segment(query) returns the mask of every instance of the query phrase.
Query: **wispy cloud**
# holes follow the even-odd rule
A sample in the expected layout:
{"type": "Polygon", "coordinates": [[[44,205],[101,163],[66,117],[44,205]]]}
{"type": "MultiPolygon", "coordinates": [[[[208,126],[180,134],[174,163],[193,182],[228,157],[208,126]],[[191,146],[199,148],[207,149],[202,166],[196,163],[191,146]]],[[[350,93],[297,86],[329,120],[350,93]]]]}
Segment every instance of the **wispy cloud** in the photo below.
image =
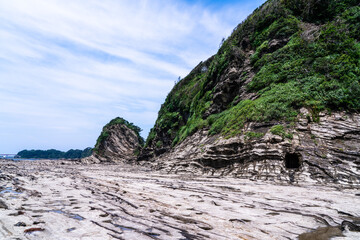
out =
{"type": "Polygon", "coordinates": [[[111,0],[96,1],[64,0],[13,0],[0,2],[0,143],[0,152],[9,151],[15,152],[24,148],[57,148],[65,150],[69,147],[82,148],[93,145],[103,125],[113,117],[121,116],[141,126],[145,137],[155,121],[159,108],[178,76],[184,77],[196,64],[215,53],[222,38],[228,36],[234,27],[264,1],[225,1],[218,7],[201,2],[153,0],[149,1],[111,0]]]}

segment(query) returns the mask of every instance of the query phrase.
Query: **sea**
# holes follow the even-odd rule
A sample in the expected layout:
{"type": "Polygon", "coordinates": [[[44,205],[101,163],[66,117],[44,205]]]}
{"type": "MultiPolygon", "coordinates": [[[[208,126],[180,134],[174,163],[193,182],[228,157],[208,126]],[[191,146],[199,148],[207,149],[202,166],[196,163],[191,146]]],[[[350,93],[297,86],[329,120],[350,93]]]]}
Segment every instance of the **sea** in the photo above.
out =
{"type": "Polygon", "coordinates": [[[0,159],[3,159],[16,161],[33,160],[41,160],[39,159],[32,159],[18,158],[16,154],[0,154],[0,159]]]}

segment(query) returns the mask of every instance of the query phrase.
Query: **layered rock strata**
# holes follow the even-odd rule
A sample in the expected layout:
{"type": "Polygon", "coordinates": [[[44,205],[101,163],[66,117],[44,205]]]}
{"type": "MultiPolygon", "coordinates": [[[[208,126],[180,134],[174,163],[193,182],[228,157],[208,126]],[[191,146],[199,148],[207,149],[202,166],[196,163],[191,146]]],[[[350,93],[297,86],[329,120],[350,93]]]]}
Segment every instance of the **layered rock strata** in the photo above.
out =
{"type": "Polygon", "coordinates": [[[114,124],[105,127],[104,131],[106,132],[105,137],[101,139],[97,145],[97,148],[91,156],[82,160],[83,162],[88,163],[111,162],[128,161],[133,160],[137,157],[135,155],[137,150],[141,147],[140,144],[139,138],[135,131],[123,124],[114,124]]]}
{"type": "Polygon", "coordinates": [[[219,178],[210,176],[192,176],[154,173],[138,166],[131,166],[127,164],[97,164],[87,165],[74,161],[19,161],[13,162],[0,160],[0,239],[8,240],[21,239],[52,240],[64,239],[71,240],[87,239],[96,240],[113,239],[170,240],[190,239],[199,240],[209,239],[224,240],[253,239],[301,239],[325,239],[336,236],[344,236],[336,239],[359,239],[360,235],[359,229],[360,219],[359,188],[341,187],[337,184],[323,184],[301,183],[291,185],[269,181],[255,181],[230,177],[219,178]]]}
{"type": "Polygon", "coordinates": [[[342,112],[327,114],[319,114],[315,120],[304,107],[295,123],[274,122],[264,123],[250,123],[245,126],[242,135],[229,138],[220,135],[209,136],[206,130],[199,131],[168,152],[153,158],[151,162],[146,162],[155,168],[174,173],[188,172],[221,175],[231,175],[244,178],[282,180],[294,182],[307,181],[316,181],[320,182],[327,181],[359,185],[360,181],[360,114],[349,114],[342,112]],[[283,132],[278,133],[273,131],[274,127],[282,125],[283,132]]]}

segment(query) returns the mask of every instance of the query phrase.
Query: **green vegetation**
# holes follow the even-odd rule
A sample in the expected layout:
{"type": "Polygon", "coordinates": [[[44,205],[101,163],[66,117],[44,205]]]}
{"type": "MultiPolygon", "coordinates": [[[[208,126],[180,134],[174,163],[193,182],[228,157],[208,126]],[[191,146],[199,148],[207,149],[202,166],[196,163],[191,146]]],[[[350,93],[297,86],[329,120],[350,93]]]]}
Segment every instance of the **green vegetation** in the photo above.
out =
{"type": "Polygon", "coordinates": [[[286,132],[283,125],[276,125],[274,126],[270,129],[270,131],[271,133],[282,137],[283,138],[293,139],[293,134],[289,133],[286,132]]]}
{"type": "Polygon", "coordinates": [[[260,132],[256,132],[248,131],[249,132],[245,132],[245,135],[244,133],[246,139],[251,139],[262,138],[265,134],[260,132]]]}
{"type": "Polygon", "coordinates": [[[157,141],[156,146],[157,148],[161,148],[163,145],[162,141],[157,141]]]}
{"type": "Polygon", "coordinates": [[[92,153],[92,148],[88,147],[83,150],[73,149],[68,150],[70,151],[64,152],[55,149],[45,150],[23,150],[17,153],[18,158],[31,159],[75,159],[87,157],[91,155],[92,153]]]}
{"type": "Polygon", "coordinates": [[[109,123],[104,126],[100,135],[98,138],[94,148],[94,152],[99,153],[99,148],[101,144],[102,143],[107,139],[109,135],[109,131],[108,130],[111,126],[119,124],[120,125],[124,125],[128,127],[130,129],[134,131],[137,136],[139,140],[140,145],[143,145],[144,143],[144,139],[140,136],[141,128],[140,128],[132,123],[131,123],[124,119],[120,117],[115,117],[117,118],[112,119],[109,123]]]}
{"type": "MultiPolygon", "coordinates": [[[[263,122],[275,120],[282,121],[295,121],[301,107],[306,107],[310,112],[312,121],[319,121],[319,112],[327,110],[329,112],[339,110],[354,112],[360,112],[360,7],[357,0],[269,0],[259,8],[234,30],[232,34],[222,45],[217,54],[205,62],[200,64],[185,78],[179,82],[169,94],[161,108],[156,123],[147,140],[146,145],[156,147],[158,140],[162,141],[162,146],[173,146],[198,130],[204,128],[209,130],[209,134],[222,134],[230,137],[242,133],[242,128],[246,122],[263,122]],[[214,112],[209,112],[213,103],[215,85],[222,81],[224,70],[231,65],[241,66],[245,60],[246,52],[254,51],[250,58],[252,70],[255,74],[252,80],[246,87],[247,91],[257,94],[256,100],[240,99],[236,95],[232,104],[225,106],[225,110],[214,112]],[[206,72],[200,71],[203,66],[208,67],[206,72]]],[[[293,135],[286,133],[280,125],[271,130],[279,135],[291,139],[293,135]]],[[[246,74],[240,78],[247,78],[246,74]]]]}
{"type": "Polygon", "coordinates": [[[133,153],[135,156],[141,155],[140,154],[140,149],[138,148],[136,148],[133,153]]]}

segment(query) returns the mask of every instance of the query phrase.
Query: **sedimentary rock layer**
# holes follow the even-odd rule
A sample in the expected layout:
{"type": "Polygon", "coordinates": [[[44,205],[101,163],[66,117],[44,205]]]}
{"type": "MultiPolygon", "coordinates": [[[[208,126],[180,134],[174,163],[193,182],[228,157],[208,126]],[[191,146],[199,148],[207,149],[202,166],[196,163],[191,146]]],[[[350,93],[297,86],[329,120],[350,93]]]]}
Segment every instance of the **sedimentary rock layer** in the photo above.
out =
{"type": "Polygon", "coordinates": [[[355,230],[353,223],[357,224],[360,219],[359,188],[342,187],[337,184],[294,183],[290,185],[271,181],[255,181],[230,177],[223,177],[165,174],[151,171],[142,167],[118,164],[98,164],[86,165],[69,161],[24,161],[18,162],[0,161],[0,199],[0,239],[44,239],[48,240],[69,239],[97,240],[112,239],[216,239],[220,240],[237,239],[296,239],[300,234],[302,239],[312,239],[324,232],[330,236],[347,236],[333,239],[359,239],[359,233],[348,231],[349,228],[355,230]],[[341,222],[346,230],[341,230],[341,222]]]}
{"type": "Polygon", "coordinates": [[[330,114],[320,113],[317,120],[304,108],[299,115],[295,123],[278,122],[258,123],[250,123],[245,126],[242,135],[229,138],[219,135],[209,136],[207,130],[199,131],[171,150],[156,157],[151,161],[145,163],[151,165],[155,168],[174,173],[185,172],[190,172],[220,175],[230,175],[244,178],[282,180],[294,182],[310,181],[343,183],[356,185],[360,185],[360,114],[347,114],[343,111],[330,114]],[[274,131],[274,126],[283,129],[279,132],[274,131]]]}
{"type": "Polygon", "coordinates": [[[89,157],[82,160],[82,161],[87,163],[112,162],[122,162],[132,160],[135,158],[135,151],[139,149],[140,145],[139,137],[134,131],[124,124],[114,124],[106,126],[102,133],[105,136],[99,140],[93,154],[89,157]]]}

